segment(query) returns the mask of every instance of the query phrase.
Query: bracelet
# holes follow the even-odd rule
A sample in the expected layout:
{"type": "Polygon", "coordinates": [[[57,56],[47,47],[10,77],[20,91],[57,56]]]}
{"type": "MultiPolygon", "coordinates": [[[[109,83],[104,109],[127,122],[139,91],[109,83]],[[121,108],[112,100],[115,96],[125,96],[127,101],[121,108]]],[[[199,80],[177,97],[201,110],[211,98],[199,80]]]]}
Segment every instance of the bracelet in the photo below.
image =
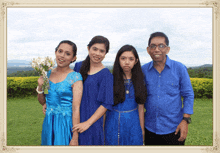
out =
{"type": "Polygon", "coordinates": [[[43,94],[44,91],[40,91],[38,90],[39,86],[37,86],[36,90],[38,94],[43,94]]]}

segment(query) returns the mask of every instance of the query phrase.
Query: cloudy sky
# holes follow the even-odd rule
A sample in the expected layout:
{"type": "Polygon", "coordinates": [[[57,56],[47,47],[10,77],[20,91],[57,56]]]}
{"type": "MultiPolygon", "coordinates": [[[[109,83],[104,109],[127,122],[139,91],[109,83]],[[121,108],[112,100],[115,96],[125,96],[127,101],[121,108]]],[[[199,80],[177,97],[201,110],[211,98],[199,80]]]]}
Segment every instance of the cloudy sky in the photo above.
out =
{"type": "Polygon", "coordinates": [[[133,45],[137,50],[142,64],[152,61],[146,50],[148,40],[151,33],[158,31],[164,32],[169,37],[171,51],[168,54],[170,58],[181,62],[187,66],[197,66],[205,64],[212,64],[212,8],[7,8],[7,59],[11,61],[23,60],[30,61],[34,58],[38,57],[44,57],[49,56],[55,58],[54,50],[60,41],[65,40],[70,40],[76,43],[78,50],[77,57],[77,61],[84,60],[88,53],[87,49],[87,45],[92,38],[97,35],[102,35],[108,38],[110,42],[110,49],[103,62],[106,65],[112,65],[114,61],[117,52],[123,45],[128,44],[133,45]]]}

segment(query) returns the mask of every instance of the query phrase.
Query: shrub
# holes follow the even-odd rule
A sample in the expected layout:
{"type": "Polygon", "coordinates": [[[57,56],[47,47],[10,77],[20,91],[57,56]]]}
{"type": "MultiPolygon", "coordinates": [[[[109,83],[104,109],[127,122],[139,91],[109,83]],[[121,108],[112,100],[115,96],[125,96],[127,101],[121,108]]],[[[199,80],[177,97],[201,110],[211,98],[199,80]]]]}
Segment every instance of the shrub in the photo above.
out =
{"type": "Polygon", "coordinates": [[[212,98],[213,96],[213,79],[203,78],[190,78],[191,82],[194,92],[195,98],[212,98]]]}
{"type": "MultiPolygon", "coordinates": [[[[35,91],[38,84],[37,81],[39,77],[7,77],[7,94],[8,98],[13,97],[23,97],[33,95],[37,95],[37,92],[35,91]]],[[[212,98],[213,96],[213,79],[203,78],[190,78],[191,82],[194,92],[195,98],[212,98]]]]}
{"type": "Polygon", "coordinates": [[[7,77],[7,96],[8,98],[13,97],[24,97],[32,95],[37,95],[36,90],[37,85],[38,85],[37,81],[39,77],[7,77]]]}

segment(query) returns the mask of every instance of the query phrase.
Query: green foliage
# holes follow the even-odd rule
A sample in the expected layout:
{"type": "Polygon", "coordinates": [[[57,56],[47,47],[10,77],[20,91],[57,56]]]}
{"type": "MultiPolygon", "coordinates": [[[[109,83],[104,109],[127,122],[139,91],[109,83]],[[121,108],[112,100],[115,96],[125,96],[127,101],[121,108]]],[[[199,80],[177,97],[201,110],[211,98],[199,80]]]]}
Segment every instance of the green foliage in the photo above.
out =
{"type": "Polygon", "coordinates": [[[40,74],[35,70],[30,70],[28,71],[19,71],[6,75],[9,77],[21,77],[36,76],[40,76],[40,74]]]}
{"type": "MultiPolygon", "coordinates": [[[[188,68],[188,71],[190,78],[213,78],[213,70],[212,66],[208,65],[203,65],[205,66],[196,67],[192,67],[188,68]]],[[[8,75],[6,76],[11,77],[21,77],[36,76],[40,76],[40,75],[37,71],[30,67],[26,67],[22,68],[18,67],[14,68],[13,67],[9,67],[7,71],[8,71],[8,75]]],[[[110,71],[112,74],[113,68],[112,66],[106,66],[110,71]]],[[[72,67],[71,67],[72,69],[74,68],[72,67]]]]}
{"type": "MultiPolygon", "coordinates": [[[[15,97],[23,97],[33,95],[37,95],[36,91],[35,90],[38,84],[37,81],[39,77],[7,77],[7,94],[8,98],[15,97]]],[[[191,82],[194,92],[195,98],[212,98],[213,96],[213,79],[201,78],[190,78],[191,82]]]]}
{"type": "Polygon", "coordinates": [[[191,82],[194,92],[194,97],[197,98],[212,98],[213,96],[213,79],[203,78],[190,78],[191,82]]]}
{"type": "Polygon", "coordinates": [[[213,68],[211,67],[201,67],[197,68],[188,68],[188,73],[191,79],[192,78],[213,78],[213,68]]]}
{"type": "Polygon", "coordinates": [[[8,98],[15,97],[23,97],[27,96],[34,95],[36,96],[37,94],[35,90],[38,85],[38,83],[37,81],[39,77],[7,77],[7,96],[8,98]]]}

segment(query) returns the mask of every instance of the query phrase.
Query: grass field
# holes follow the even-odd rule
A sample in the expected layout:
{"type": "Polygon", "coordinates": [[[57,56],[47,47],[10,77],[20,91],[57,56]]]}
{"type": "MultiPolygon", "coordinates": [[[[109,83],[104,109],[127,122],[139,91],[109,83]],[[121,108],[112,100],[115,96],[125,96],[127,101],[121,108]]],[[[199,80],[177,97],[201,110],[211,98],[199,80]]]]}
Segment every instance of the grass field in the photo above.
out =
{"type": "Polygon", "coordinates": [[[44,116],[42,112],[42,107],[39,103],[37,99],[37,97],[29,97],[25,98],[21,98],[11,99],[7,101],[7,145],[21,145],[32,146],[40,145],[41,143],[41,133],[44,116]]]}
{"type": "MultiPolygon", "coordinates": [[[[29,97],[25,98],[21,98],[9,99],[7,102],[7,146],[37,146],[41,144],[41,133],[44,116],[42,112],[42,107],[37,100],[37,97],[29,97]]],[[[192,122],[189,126],[189,130],[187,138],[185,145],[203,146],[208,146],[212,145],[212,133],[213,135],[212,127],[213,123],[212,117],[213,113],[212,108],[213,107],[212,103],[212,99],[195,99],[194,106],[194,113],[191,118],[192,118],[192,122]]]]}
{"type": "Polygon", "coordinates": [[[213,103],[212,99],[195,99],[194,104],[194,113],[191,117],[192,119],[192,123],[188,126],[189,128],[187,139],[185,143],[185,145],[194,145],[198,146],[202,145],[203,146],[212,145],[213,136],[213,103]]]}

